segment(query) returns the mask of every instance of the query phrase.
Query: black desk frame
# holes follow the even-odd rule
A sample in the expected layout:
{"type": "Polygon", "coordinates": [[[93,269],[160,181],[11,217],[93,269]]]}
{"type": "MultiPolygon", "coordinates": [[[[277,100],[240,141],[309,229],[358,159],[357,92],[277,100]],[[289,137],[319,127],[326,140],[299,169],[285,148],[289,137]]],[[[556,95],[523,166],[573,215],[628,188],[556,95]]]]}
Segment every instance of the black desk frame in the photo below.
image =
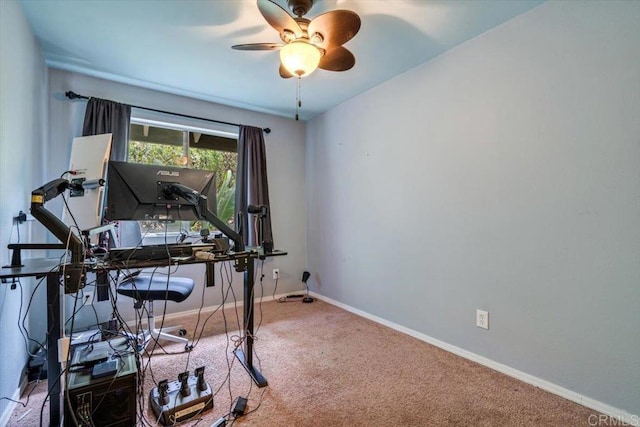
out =
{"type": "Polygon", "coordinates": [[[244,280],[243,293],[244,303],[243,307],[244,331],[245,336],[244,343],[245,351],[239,346],[235,351],[236,357],[251,377],[258,387],[264,387],[268,385],[267,381],[257,369],[253,366],[254,316],[254,291],[255,281],[254,277],[255,267],[253,260],[247,263],[246,270],[244,274],[244,280]]]}
{"type": "Polygon", "coordinates": [[[47,300],[47,332],[46,336],[48,389],[50,402],[50,426],[60,426],[61,403],[60,396],[60,377],[61,371],[58,359],[58,341],[62,335],[61,308],[60,301],[61,293],[60,276],[61,272],[58,267],[61,261],[57,258],[45,259],[26,259],[20,267],[3,267],[0,271],[0,279],[12,279],[30,277],[34,277],[38,279],[46,278],[47,300]]]}
{"type": "MultiPolygon", "coordinates": [[[[58,357],[58,343],[62,335],[63,322],[60,302],[64,287],[61,282],[62,269],[59,258],[25,259],[21,267],[3,267],[0,271],[0,279],[11,279],[25,277],[46,278],[47,294],[47,357],[49,405],[49,423],[50,427],[60,426],[62,409],[61,376],[61,369],[58,357]]],[[[264,387],[268,385],[267,381],[253,364],[254,304],[253,300],[255,280],[255,260],[258,256],[256,252],[244,252],[246,253],[232,254],[212,261],[192,260],[177,263],[173,262],[169,263],[165,260],[157,261],[148,261],[124,264],[120,263],[100,266],[104,269],[115,270],[126,268],[144,268],[173,265],[211,263],[243,259],[247,260],[244,278],[244,349],[239,348],[234,351],[237,357],[258,387],[264,387]]]]}

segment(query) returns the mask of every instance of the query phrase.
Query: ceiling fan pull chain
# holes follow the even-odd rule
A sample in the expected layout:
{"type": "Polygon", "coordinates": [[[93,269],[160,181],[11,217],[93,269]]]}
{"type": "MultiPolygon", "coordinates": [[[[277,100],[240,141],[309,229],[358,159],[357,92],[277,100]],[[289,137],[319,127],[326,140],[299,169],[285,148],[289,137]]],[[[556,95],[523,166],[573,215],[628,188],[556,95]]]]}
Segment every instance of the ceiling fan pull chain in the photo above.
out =
{"type": "Polygon", "coordinates": [[[301,76],[298,76],[297,82],[296,101],[296,111],[295,120],[298,121],[299,119],[299,115],[298,113],[301,106],[301,76]]]}

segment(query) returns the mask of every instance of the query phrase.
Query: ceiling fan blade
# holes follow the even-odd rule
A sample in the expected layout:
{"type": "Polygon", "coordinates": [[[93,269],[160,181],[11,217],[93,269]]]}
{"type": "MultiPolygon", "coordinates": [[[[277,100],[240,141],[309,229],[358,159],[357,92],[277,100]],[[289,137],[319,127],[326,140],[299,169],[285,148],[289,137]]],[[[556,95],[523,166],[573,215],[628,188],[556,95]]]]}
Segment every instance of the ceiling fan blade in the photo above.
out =
{"type": "Polygon", "coordinates": [[[257,4],[259,10],[268,23],[282,35],[286,29],[296,35],[296,38],[302,37],[303,32],[299,25],[291,15],[283,8],[269,0],[258,0],[257,4]]]}
{"type": "Polygon", "coordinates": [[[232,49],[239,50],[255,51],[266,50],[277,50],[281,49],[284,45],[279,43],[254,43],[250,44],[246,44],[236,45],[232,46],[232,49]]]}
{"type": "Polygon", "coordinates": [[[355,57],[349,50],[342,46],[338,47],[326,52],[324,56],[321,59],[318,67],[325,70],[334,71],[345,71],[351,69],[355,64],[355,57]]]}
{"type": "Polygon", "coordinates": [[[295,77],[281,64],[280,63],[279,72],[280,76],[285,79],[295,77]]]}
{"type": "Polygon", "coordinates": [[[308,32],[310,40],[316,45],[326,50],[331,50],[347,42],[357,34],[361,25],[360,17],[354,12],[347,10],[335,10],[319,15],[310,22],[308,26],[308,32]],[[315,42],[313,35],[318,32],[324,39],[320,42],[315,42]]]}

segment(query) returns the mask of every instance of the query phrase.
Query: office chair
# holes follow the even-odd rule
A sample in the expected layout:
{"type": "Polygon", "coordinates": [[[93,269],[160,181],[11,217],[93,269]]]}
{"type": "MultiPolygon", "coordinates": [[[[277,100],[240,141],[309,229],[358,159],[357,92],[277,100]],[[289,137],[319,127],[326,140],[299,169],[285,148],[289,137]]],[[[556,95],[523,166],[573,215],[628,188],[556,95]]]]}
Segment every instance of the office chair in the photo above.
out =
{"type": "MultiPolygon", "coordinates": [[[[194,282],[191,278],[164,276],[164,275],[144,273],[138,271],[119,278],[116,289],[116,293],[135,299],[134,308],[141,309],[146,303],[147,309],[147,328],[137,335],[139,351],[143,351],[150,341],[162,339],[185,344],[185,350],[189,351],[191,347],[188,343],[188,339],[182,336],[187,332],[179,326],[156,328],[156,324],[153,311],[153,301],[167,301],[182,302],[190,295],[194,287],[194,282]],[[167,333],[175,330],[179,331],[179,336],[167,333]]],[[[120,225],[120,241],[122,246],[140,246],[142,239],[139,223],[132,221],[122,221],[120,225]]]]}
{"type": "Polygon", "coordinates": [[[156,328],[153,306],[153,301],[167,301],[182,302],[190,295],[194,287],[194,282],[191,278],[177,277],[170,277],[140,273],[126,276],[119,282],[116,293],[135,299],[134,308],[141,309],[146,303],[147,309],[147,327],[138,337],[139,351],[144,350],[150,341],[162,339],[185,344],[185,350],[191,350],[187,338],[170,334],[166,332],[178,330],[180,335],[185,335],[186,331],[179,326],[156,328]]]}

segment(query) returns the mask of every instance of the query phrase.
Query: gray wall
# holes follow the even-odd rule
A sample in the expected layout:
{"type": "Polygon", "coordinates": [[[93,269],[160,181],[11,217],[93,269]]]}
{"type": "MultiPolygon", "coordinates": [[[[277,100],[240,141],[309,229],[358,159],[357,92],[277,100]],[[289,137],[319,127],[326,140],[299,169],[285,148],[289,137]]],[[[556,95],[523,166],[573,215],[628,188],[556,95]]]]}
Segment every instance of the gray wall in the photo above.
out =
{"type": "Polygon", "coordinates": [[[313,277],[310,283],[317,292],[337,301],[521,371],[632,414],[640,414],[640,49],[640,2],[549,2],[308,122],[306,139],[308,264],[313,277]],[[476,308],[490,311],[490,331],[475,327],[476,308]]]}
{"type": "MultiPolygon", "coordinates": [[[[550,2],[309,122],[304,151],[304,125],[285,119],[226,107],[55,70],[49,75],[19,6],[13,0],[0,2],[0,191],[0,248],[17,238],[11,231],[11,217],[28,207],[30,190],[59,175],[67,164],[72,137],[79,135],[84,103],[64,100],[64,90],[168,110],[273,128],[267,140],[276,244],[290,255],[268,262],[265,294],[272,292],[271,267],[281,268],[280,292],[298,289],[307,254],[312,287],[328,297],[554,383],[630,413],[640,414],[640,334],[640,139],[640,78],[639,37],[640,2],[550,2]],[[492,328],[487,332],[474,326],[476,308],[489,310],[492,328]],[[308,214],[305,234],[305,195],[308,214]]],[[[20,381],[16,367],[26,363],[26,350],[17,328],[19,293],[0,286],[0,323],[17,326],[0,328],[0,396],[12,396],[20,381]]],[[[21,230],[22,242],[44,238],[37,224],[27,222],[21,230]]],[[[219,301],[219,288],[205,290],[208,305],[219,301]]],[[[44,331],[43,315],[28,325],[34,331],[44,331]]],[[[24,303],[34,283],[24,279],[24,303]]],[[[8,252],[0,249],[0,263],[8,263],[8,252]]],[[[178,310],[193,308],[194,301],[185,301],[178,310]]],[[[0,400],[0,422],[8,404],[0,400]]],[[[109,312],[102,302],[96,307],[101,314],[109,312]]]]}
{"type": "MultiPolygon", "coordinates": [[[[0,214],[0,265],[8,265],[9,255],[5,245],[18,241],[17,229],[12,223],[12,218],[21,210],[28,212],[31,191],[42,183],[44,172],[44,158],[47,152],[47,113],[46,109],[47,83],[46,68],[38,46],[29,28],[20,6],[14,0],[0,1],[0,214]]],[[[28,357],[26,344],[19,332],[18,319],[24,316],[24,306],[21,316],[19,312],[21,303],[26,307],[35,281],[21,278],[21,285],[14,290],[8,285],[0,284],[0,371],[0,397],[13,397],[18,388],[22,369],[25,365],[28,357]]],[[[33,237],[37,237],[37,231],[32,231],[31,222],[20,226],[20,237],[22,242],[27,242],[33,237]]],[[[9,415],[7,408],[10,403],[6,400],[0,400],[0,426],[9,415]]],[[[37,297],[35,302],[44,305],[45,301],[37,297]]],[[[27,317],[25,324],[29,327],[33,322],[27,317]]],[[[36,339],[43,340],[44,336],[36,335],[36,339]]]]}
{"type": "MultiPolygon", "coordinates": [[[[265,114],[261,114],[115,83],[57,70],[47,70],[38,46],[19,6],[14,0],[0,1],[1,54],[0,69],[1,84],[0,141],[0,186],[2,198],[0,205],[0,248],[17,241],[17,232],[10,219],[21,210],[28,212],[31,190],[57,177],[68,168],[72,138],[80,135],[85,102],[67,100],[63,93],[69,89],[84,94],[180,113],[271,128],[272,132],[266,136],[268,169],[274,237],[277,248],[288,251],[288,255],[267,260],[264,265],[265,273],[264,288],[256,286],[256,296],[264,295],[267,300],[273,293],[275,284],[271,277],[271,268],[281,269],[277,293],[297,292],[303,287],[299,279],[306,265],[304,142],[304,123],[265,114]]],[[[45,305],[46,301],[45,289],[29,279],[22,279],[23,292],[9,290],[9,286],[0,285],[0,322],[6,326],[0,329],[0,397],[14,397],[21,378],[21,369],[28,360],[27,348],[18,329],[19,307],[28,303],[32,291],[36,290],[31,312],[25,322],[31,336],[38,341],[44,341],[46,329],[45,305]]],[[[199,285],[192,296],[181,304],[168,306],[168,313],[198,309],[203,301],[200,295],[204,294],[204,307],[218,306],[222,299],[220,286],[202,289],[203,267],[192,267],[179,270],[177,274],[193,277],[199,285]]],[[[21,242],[41,242],[54,240],[39,223],[30,221],[20,227],[21,242]]],[[[87,308],[78,313],[75,325],[79,328],[87,327],[96,322],[94,312],[87,308]]],[[[100,320],[106,320],[112,310],[107,302],[94,304],[100,320]]],[[[132,302],[123,297],[119,303],[124,318],[133,318],[132,302]]],[[[238,299],[242,298],[242,275],[233,274],[233,286],[238,299]]],[[[0,426],[9,415],[7,400],[0,402],[0,426]]],[[[46,205],[53,213],[61,214],[62,205],[57,198],[46,205]]],[[[9,262],[8,251],[0,250],[0,260],[3,266],[9,262]]],[[[66,297],[66,311],[70,312],[71,300],[66,297]]],[[[44,253],[32,252],[30,256],[44,256],[44,253]]]]}
{"type": "MultiPolygon", "coordinates": [[[[275,243],[277,247],[287,251],[287,256],[271,258],[265,261],[264,295],[270,299],[276,282],[272,279],[272,268],[280,268],[277,294],[301,290],[302,284],[299,279],[306,264],[304,157],[304,124],[290,119],[243,110],[99,79],[65,71],[51,69],[49,105],[52,155],[48,158],[52,179],[67,169],[73,137],[80,136],[86,101],[70,101],[63,96],[66,91],[71,90],[77,93],[155,109],[231,122],[271,128],[272,132],[265,135],[271,208],[275,243]]],[[[198,309],[202,302],[204,266],[181,267],[175,274],[194,278],[198,286],[188,299],[178,304],[170,303],[167,309],[169,313],[198,309]]],[[[222,299],[220,286],[205,289],[204,295],[205,307],[216,307],[222,299]]],[[[76,317],[76,324],[81,328],[96,322],[92,309],[85,308],[76,317]]],[[[119,300],[118,306],[125,319],[133,319],[132,300],[124,298],[119,300]]],[[[102,320],[106,320],[112,311],[109,302],[93,304],[102,320]]],[[[234,274],[233,284],[236,294],[241,300],[242,292],[242,275],[234,274]]],[[[67,304],[69,314],[73,303],[68,297],[67,304]]],[[[258,296],[263,292],[258,285],[256,291],[258,296]]],[[[161,304],[156,309],[156,314],[160,314],[161,304]]],[[[173,121],[182,119],[172,116],[173,121]]]]}

